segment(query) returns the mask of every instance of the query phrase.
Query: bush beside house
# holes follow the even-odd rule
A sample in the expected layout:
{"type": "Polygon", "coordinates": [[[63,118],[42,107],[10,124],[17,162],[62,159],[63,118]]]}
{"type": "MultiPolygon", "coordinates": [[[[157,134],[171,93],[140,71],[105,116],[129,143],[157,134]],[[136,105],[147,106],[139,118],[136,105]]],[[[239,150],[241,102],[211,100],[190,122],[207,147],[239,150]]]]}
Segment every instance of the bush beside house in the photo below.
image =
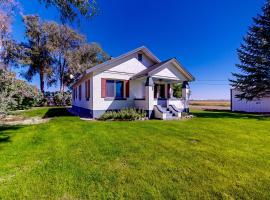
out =
{"type": "Polygon", "coordinates": [[[124,109],[117,111],[108,111],[103,114],[99,119],[102,120],[121,120],[126,121],[141,120],[145,118],[146,118],[146,112],[143,110],[139,110],[131,108],[129,109],[124,109]]]}
{"type": "Polygon", "coordinates": [[[39,106],[71,106],[71,92],[47,92],[43,95],[36,87],[28,84],[24,81],[16,79],[16,75],[15,73],[0,69],[0,116],[6,115],[9,111],[18,110],[28,109],[32,107],[39,106]]]}
{"type": "Polygon", "coordinates": [[[26,109],[34,106],[38,106],[43,97],[43,96],[35,86],[32,86],[28,84],[24,81],[16,79],[16,74],[2,69],[0,69],[0,115],[5,115],[9,111],[13,110],[26,109]]]}

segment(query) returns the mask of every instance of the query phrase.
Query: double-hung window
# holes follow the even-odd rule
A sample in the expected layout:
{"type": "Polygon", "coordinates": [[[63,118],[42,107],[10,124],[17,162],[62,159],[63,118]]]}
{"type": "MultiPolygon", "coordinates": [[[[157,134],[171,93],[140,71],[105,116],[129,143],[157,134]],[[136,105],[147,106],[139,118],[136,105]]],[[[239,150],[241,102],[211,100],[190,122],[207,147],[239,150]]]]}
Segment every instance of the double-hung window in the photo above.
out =
{"type": "Polygon", "coordinates": [[[106,97],[114,98],[119,99],[124,98],[124,81],[116,80],[106,80],[106,97]]]}

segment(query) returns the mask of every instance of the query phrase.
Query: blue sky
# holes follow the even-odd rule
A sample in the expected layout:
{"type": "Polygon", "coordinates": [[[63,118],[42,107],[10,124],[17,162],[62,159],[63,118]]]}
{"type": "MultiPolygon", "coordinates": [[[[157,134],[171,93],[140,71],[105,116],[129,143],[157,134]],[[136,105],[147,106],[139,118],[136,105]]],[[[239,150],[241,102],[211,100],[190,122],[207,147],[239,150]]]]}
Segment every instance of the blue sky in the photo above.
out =
{"type": "MultiPolygon", "coordinates": [[[[114,57],[133,49],[143,45],[147,47],[162,60],[175,57],[195,76],[196,80],[191,86],[193,99],[229,99],[229,82],[227,81],[231,76],[231,72],[237,70],[234,65],[238,62],[236,51],[242,41],[242,37],[246,34],[248,28],[252,23],[252,17],[261,12],[261,8],[266,1],[262,0],[171,0],[164,1],[150,0],[117,0],[111,1],[99,0],[100,14],[91,20],[82,19],[80,27],[76,29],[86,36],[89,42],[99,42],[105,51],[114,57]]],[[[59,15],[55,9],[46,9],[35,0],[21,0],[24,14],[38,14],[45,20],[53,20],[58,21],[59,15]]],[[[13,30],[15,39],[20,40],[24,40],[24,27],[19,16],[17,16],[14,23],[13,30]]],[[[38,77],[33,79],[33,84],[38,84],[38,77]]]]}

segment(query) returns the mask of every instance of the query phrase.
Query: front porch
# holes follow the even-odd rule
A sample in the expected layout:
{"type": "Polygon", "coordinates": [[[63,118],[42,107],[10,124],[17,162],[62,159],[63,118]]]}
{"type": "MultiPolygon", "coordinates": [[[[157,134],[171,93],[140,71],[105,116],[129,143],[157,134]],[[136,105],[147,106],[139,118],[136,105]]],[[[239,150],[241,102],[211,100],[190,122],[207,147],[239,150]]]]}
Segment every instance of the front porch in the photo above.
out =
{"type": "Polygon", "coordinates": [[[147,77],[145,81],[145,95],[143,98],[139,98],[135,99],[135,107],[146,110],[148,113],[148,117],[151,118],[168,119],[181,118],[182,112],[189,112],[188,100],[189,94],[189,90],[188,83],[185,81],[155,78],[153,77],[147,77]],[[174,97],[173,86],[175,84],[182,84],[182,97],[174,97]]]}

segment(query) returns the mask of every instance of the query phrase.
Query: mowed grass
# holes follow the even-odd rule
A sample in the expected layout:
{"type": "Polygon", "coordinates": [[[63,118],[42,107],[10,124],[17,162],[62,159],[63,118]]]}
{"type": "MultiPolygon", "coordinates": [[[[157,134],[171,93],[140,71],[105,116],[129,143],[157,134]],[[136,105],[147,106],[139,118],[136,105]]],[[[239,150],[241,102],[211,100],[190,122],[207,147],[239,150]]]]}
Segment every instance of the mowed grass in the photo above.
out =
{"type": "MultiPolygon", "coordinates": [[[[26,126],[0,127],[0,133],[5,139],[0,141],[0,199],[270,199],[270,119],[254,115],[234,114],[227,112],[212,112],[198,111],[194,113],[197,117],[191,120],[173,121],[104,122],[96,121],[81,121],[78,117],[70,116],[60,116],[63,111],[43,108],[42,115],[48,113],[58,113],[57,117],[45,124],[26,126]]],[[[62,115],[68,115],[64,111],[62,115]]]]}

